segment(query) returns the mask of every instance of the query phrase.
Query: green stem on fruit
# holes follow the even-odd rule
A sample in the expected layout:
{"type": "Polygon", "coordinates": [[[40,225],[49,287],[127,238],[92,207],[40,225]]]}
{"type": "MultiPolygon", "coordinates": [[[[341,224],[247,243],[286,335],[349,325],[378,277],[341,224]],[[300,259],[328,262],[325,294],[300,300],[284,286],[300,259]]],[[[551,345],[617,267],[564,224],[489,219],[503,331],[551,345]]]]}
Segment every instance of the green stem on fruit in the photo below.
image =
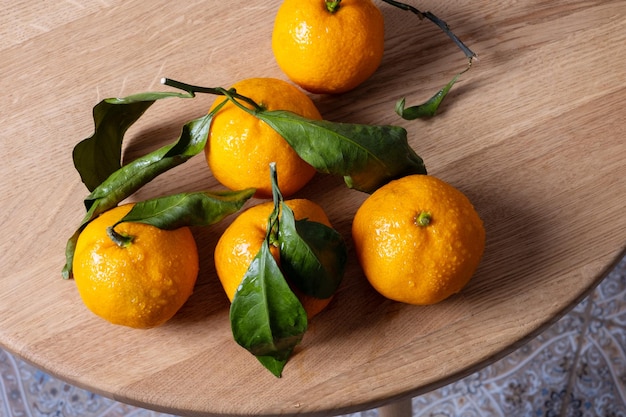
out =
{"type": "Polygon", "coordinates": [[[426,18],[439,27],[447,36],[451,38],[454,42],[463,52],[470,61],[470,62],[478,56],[462,42],[450,29],[447,23],[428,11],[424,12],[421,11],[412,6],[393,0],[381,0],[387,3],[406,11],[409,11],[415,14],[421,19],[426,18]]]}
{"type": "Polygon", "coordinates": [[[421,227],[425,227],[429,225],[430,224],[432,219],[432,215],[430,212],[426,211],[422,211],[416,216],[415,221],[416,224],[421,227]]]}
{"type": "Polygon", "coordinates": [[[340,6],[341,0],[326,0],[325,3],[327,9],[331,14],[336,12],[339,8],[340,6]]]}
{"type": "Polygon", "coordinates": [[[254,115],[255,113],[260,112],[267,110],[264,106],[257,103],[248,97],[242,96],[233,91],[233,89],[228,90],[218,87],[214,89],[223,95],[234,104],[238,107],[244,111],[254,115]],[[245,106],[238,101],[239,99],[253,105],[254,109],[250,109],[245,106]]]}
{"type": "Polygon", "coordinates": [[[166,85],[186,91],[193,94],[196,93],[202,93],[227,96],[233,102],[238,103],[233,98],[241,100],[253,106],[255,110],[260,111],[266,110],[260,105],[250,98],[236,93],[235,89],[231,89],[227,90],[220,87],[215,88],[198,86],[192,85],[167,78],[161,78],[161,84],[166,85]]]}
{"type": "Polygon", "coordinates": [[[114,224],[116,225],[111,226],[106,229],[107,234],[112,241],[118,246],[122,248],[128,247],[134,240],[134,236],[128,235],[124,235],[117,232],[114,228],[118,223],[114,224]]]}
{"type": "Polygon", "coordinates": [[[284,199],[282,194],[278,186],[278,182],[276,166],[276,162],[270,162],[269,166],[270,168],[270,175],[271,179],[274,208],[268,220],[268,237],[270,245],[278,246],[278,232],[279,226],[280,206],[284,199]]]}

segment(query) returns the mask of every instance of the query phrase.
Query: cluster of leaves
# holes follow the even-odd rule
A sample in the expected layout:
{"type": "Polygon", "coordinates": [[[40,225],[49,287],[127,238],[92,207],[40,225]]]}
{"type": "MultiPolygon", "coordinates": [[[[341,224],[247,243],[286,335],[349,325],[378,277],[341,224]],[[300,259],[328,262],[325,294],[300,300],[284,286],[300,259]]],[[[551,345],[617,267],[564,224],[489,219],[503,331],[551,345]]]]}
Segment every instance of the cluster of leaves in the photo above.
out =
{"type": "MultiPolygon", "coordinates": [[[[72,264],[76,243],[82,230],[100,214],[114,207],[161,174],[183,163],[204,149],[213,113],[186,123],[177,141],[158,149],[122,166],[122,143],[125,132],[157,100],[170,97],[189,98],[195,96],[191,93],[154,92],[134,95],[124,98],[105,99],[93,108],[95,130],[92,136],[78,143],[73,150],[74,165],[90,193],[84,200],[86,212],[78,227],[66,244],[66,262],[61,275],[68,280],[72,275],[72,264]]],[[[239,210],[254,193],[254,189],[230,191],[182,193],[139,202],[122,220],[148,223],[164,229],[173,229],[186,225],[210,225],[239,210]]]]}
{"type": "MultiPolygon", "coordinates": [[[[74,164],[90,193],[84,200],[86,214],[66,245],[66,264],[62,272],[65,278],[71,278],[73,256],[78,237],[85,226],[100,214],[114,207],[158,176],[190,159],[205,148],[212,119],[220,105],[209,114],[184,124],[178,140],[122,165],[122,144],[125,133],[153,103],[164,98],[193,98],[197,92],[223,95],[236,105],[268,124],[280,134],[302,158],[322,173],[343,177],[348,187],[369,193],[393,179],[412,174],[426,174],[424,163],[408,144],[406,131],[403,127],[337,123],[307,119],[287,111],[269,111],[233,90],[192,86],[171,80],[162,83],[181,89],[185,92],[151,92],[101,101],[93,110],[95,129],[93,135],[76,144],[73,152],[74,164]],[[242,103],[253,104],[251,109],[242,103]]],[[[275,169],[272,168],[275,208],[269,220],[266,242],[252,263],[231,305],[230,319],[235,340],[254,355],[271,372],[279,376],[294,348],[301,340],[307,325],[306,314],[284,278],[283,271],[289,278],[289,282],[305,294],[320,298],[330,298],[341,282],[346,256],[345,243],[335,230],[322,224],[306,220],[295,220],[293,213],[285,204],[277,186],[275,169]],[[270,241],[280,246],[281,268],[278,267],[269,250],[270,241]]],[[[143,222],[164,229],[173,229],[183,226],[208,226],[239,210],[254,193],[254,188],[236,191],[210,191],[174,194],[138,202],[121,221],[143,222]]]]}
{"type": "Polygon", "coordinates": [[[285,277],[305,295],[322,299],[331,297],[341,283],[347,258],[347,247],[341,235],[335,230],[323,224],[306,219],[296,220],[293,212],[284,201],[277,184],[277,176],[274,162],[271,167],[274,204],[274,209],[268,219],[267,232],[261,248],[251,263],[233,299],[230,311],[231,327],[235,341],[257,357],[262,364],[276,376],[280,375],[295,346],[300,342],[307,328],[307,314],[302,305],[290,288],[285,277]],[[280,268],[270,250],[270,244],[279,247],[280,268]]]}

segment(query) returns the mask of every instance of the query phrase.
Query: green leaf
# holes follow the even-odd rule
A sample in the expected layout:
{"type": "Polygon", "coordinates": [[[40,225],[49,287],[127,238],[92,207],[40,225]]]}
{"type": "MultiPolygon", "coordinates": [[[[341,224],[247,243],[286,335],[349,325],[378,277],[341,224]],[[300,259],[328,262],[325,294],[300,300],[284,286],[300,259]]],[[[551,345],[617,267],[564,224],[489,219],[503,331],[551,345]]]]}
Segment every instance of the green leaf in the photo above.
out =
{"type": "Polygon", "coordinates": [[[435,116],[438,109],[443,100],[462,73],[459,73],[449,82],[425,103],[411,107],[405,108],[405,98],[403,98],[396,103],[396,113],[404,119],[407,120],[414,120],[418,118],[423,118],[435,116]]]}
{"type": "MultiPolygon", "coordinates": [[[[65,280],[71,278],[72,274],[72,265],[76,244],[80,234],[90,221],[97,217],[102,212],[106,211],[107,202],[101,205],[97,204],[92,205],[83,218],[79,226],[68,240],[66,244],[65,255],[67,259],[62,271],[62,276],[65,280]]],[[[117,203],[112,206],[108,208],[114,207],[117,203]]]]}
{"type": "Polygon", "coordinates": [[[319,172],[343,176],[348,187],[370,193],[391,180],[407,175],[427,173],[423,161],[408,144],[406,130],[398,126],[385,126],[337,123],[321,120],[311,120],[283,110],[268,111],[252,100],[233,91],[220,88],[210,88],[195,86],[172,80],[165,80],[166,84],[194,93],[206,93],[223,95],[243,110],[265,122],[281,135],[299,155],[319,172]],[[253,108],[246,107],[241,101],[251,104],[253,108]]]}
{"type": "Polygon", "coordinates": [[[161,229],[171,230],[186,226],[207,226],[217,223],[225,217],[240,210],[245,202],[253,196],[255,189],[249,189],[238,191],[201,192],[183,193],[156,198],[136,203],[130,211],[117,223],[128,222],[138,222],[152,225],[161,229]]]}
{"type": "Polygon", "coordinates": [[[336,230],[321,223],[305,220],[295,220],[294,213],[284,202],[281,208],[281,215],[279,223],[278,239],[280,250],[281,268],[292,283],[304,293],[310,296],[322,299],[332,296],[339,286],[343,278],[344,269],[347,258],[347,249],[344,240],[336,230]]]}
{"type": "Polygon", "coordinates": [[[251,263],[233,299],[230,309],[230,319],[233,336],[236,342],[258,358],[275,375],[280,376],[283,367],[296,345],[300,343],[308,325],[306,312],[297,298],[291,290],[272,255],[266,238],[260,250],[251,263]]]}
{"type": "Polygon", "coordinates": [[[193,120],[184,125],[182,132],[177,142],[160,148],[129,163],[114,172],[93,191],[85,200],[85,205],[87,209],[100,200],[114,201],[112,207],[161,174],[185,162],[190,158],[203,150],[206,143],[211,122],[213,116],[207,115],[197,119],[193,120]]]}
{"type": "Polygon", "coordinates": [[[87,212],[79,227],[69,240],[66,246],[66,262],[61,275],[66,279],[70,278],[75,245],[81,230],[92,220],[100,214],[112,208],[162,173],[185,162],[190,158],[203,150],[206,143],[212,118],[212,113],[191,121],[184,125],[180,137],[175,143],[167,145],[133,161],[115,171],[91,192],[84,201],[87,212]]]}
{"type": "Polygon", "coordinates": [[[108,98],[103,100],[93,108],[94,132],[92,136],[81,141],[74,147],[73,154],[74,165],[88,189],[92,191],[114,172],[121,167],[121,154],[123,137],[128,128],[137,121],[146,110],[159,99],[171,97],[189,98],[194,97],[193,93],[153,92],[133,95],[123,98],[108,98]]]}
{"type": "Polygon", "coordinates": [[[311,120],[287,111],[249,111],[268,124],[281,135],[302,158],[319,172],[343,176],[348,187],[370,193],[391,180],[411,174],[426,174],[426,169],[422,160],[407,143],[407,131],[403,127],[338,123],[322,120],[311,120]]]}
{"type": "Polygon", "coordinates": [[[255,356],[261,364],[273,374],[277,377],[281,377],[284,368],[290,356],[292,351],[289,351],[284,357],[279,359],[275,357],[271,356],[255,356]]]}
{"type": "Polygon", "coordinates": [[[72,275],[72,267],[73,259],[78,238],[83,229],[86,226],[82,224],[73,234],[66,243],[65,253],[66,261],[61,273],[63,279],[70,279],[72,275]]]}

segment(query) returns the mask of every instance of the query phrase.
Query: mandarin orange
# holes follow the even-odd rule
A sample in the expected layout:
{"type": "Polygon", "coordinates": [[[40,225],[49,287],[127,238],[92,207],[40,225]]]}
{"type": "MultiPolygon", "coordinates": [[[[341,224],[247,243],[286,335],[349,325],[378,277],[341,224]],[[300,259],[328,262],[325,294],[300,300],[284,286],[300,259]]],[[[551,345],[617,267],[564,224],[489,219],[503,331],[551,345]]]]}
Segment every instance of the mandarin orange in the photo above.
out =
{"type": "Polygon", "coordinates": [[[334,1],[312,0],[284,0],[275,17],[272,39],[273,53],[280,68],[291,80],[306,90],[316,93],[342,93],[353,89],[365,81],[374,73],[381,63],[384,51],[384,21],[382,13],[371,0],[344,0],[334,1]]]}
{"type": "Polygon", "coordinates": [[[149,328],[165,323],[179,310],[193,292],[199,268],[198,252],[194,238],[189,228],[185,227],[174,230],[162,230],[148,224],[124,222],[115,227],[115,231],[124,236],[132,237],[132,242],[124,247],[119,246],[107,235],[107,228],[113,225],[131,210],[133,204],[126,204],[107,211],[89,223],[81,233],[78,239],[73,260],[73,272],[78,291],[84,304],[95,314],[112,323],[137,328],[149,328]]]}
{"type": "MultiPolygon", "coordinates": [[[[214,176],[220,183],[233,190],[252,188],[258,189],[255,196],[261,198],[270,198],[272,193],[269,171],[269,163],[274,161],[281,174],[279,186],[284,196],[288,196],[299,190],[311,180],[315,173],[315,169],[300,158],[290,145],[274,130],[264,122],[231,103],[226,103],[214,116],[210,130],[205,154],[210,168],[214,176]]],[[[232,86],[240,94],[250,98],[267,110],[286,110],[310,119],[321,119],[321,115],[312,101],[306,94],[287,82],[271,78],[252,78],[240,81],[232,86]]],[[[227,98],[218,97],[212,106],[211,111],[227,98]]]]}
{"type": "MultiPolygon", "coordinates": [[[[252,207],[241,213],[228,227],[219,239],[214,252],[214,258],[216,271],[227,296],[231,302],[251,262],[259,251],[266,236],[268,218],[274,207],[273,202],[265,202],[252,207]]],[[[331,227],[330,221],[322,208],[312,201],[305,199],[293,199],[284,201],[293,211],[297,220],[305,218],[331,227]]],[[[331,301],[332,297],[320,299],[305,295],[292,286],[292,290],[299,299],[307,313],[309,319],[321,312],[331,301]]],[[[280,263],[278,247],[270,246],[272,254],[278,263],[280,263]]]]}
{"type": "Polygon", "coordinates": [[[485,248],[485,231],[482,220],[467,197],[460,191],[444,181],[429,175],[412,175],[392,181],[380,188],[367,198],[357,211],[353,223],[352,232],[357,256],[367,279],[378,292],[389,299],[411,304],[424,305],[437,303],[460,291],[468,283],[478,266],[485,248]]]}

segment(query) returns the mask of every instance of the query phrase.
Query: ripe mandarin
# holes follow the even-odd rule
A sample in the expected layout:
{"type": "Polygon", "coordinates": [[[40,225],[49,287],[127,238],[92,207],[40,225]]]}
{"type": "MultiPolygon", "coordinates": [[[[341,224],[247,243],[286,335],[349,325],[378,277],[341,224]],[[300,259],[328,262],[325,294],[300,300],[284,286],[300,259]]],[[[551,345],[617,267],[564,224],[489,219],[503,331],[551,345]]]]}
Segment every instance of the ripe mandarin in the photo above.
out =
{"type": "Polygon", "coordinates": [[[466,285],[474,273],[482,257],[485,245],[485,231],[482,221],[467,197],[448,183],[429,175],[411,175],[390,182],[371,194],[358,209],[353,222],[352,232],[357,256],[367,279],[378,292],[389,299],[411,304],[424,305],[437,303],[458,292],[466,285]]]}
{"type": "Polygon", "coordinates": [[[312,0],[284,0],[275,17],[272,39],[273,53],[280,68],[291,80],[306,90],[316,93],[342,93],[353,89],[369,78],[379,66],[382,60],[384,49],[384,21],[382,13],[370,0],[348,0],[334,1],[312,0]]]}
{"type": "MultiPolygon", "coordinates": [[[[269,167],[269,162],[276,162],[277,169],[281,172],[279,186],[284,196],[288,196],[299,190],[311,180],[315,173],[315,169],[300,158],[290,145],[275,131],[263,121],[239,108],[234,103],[227,103],[214,115],[205,152],[208,164],[214,176],[220,183],[233,190],[252,188],[257,188],[256,198],[269,198],[272,194],[269,167]]],[[[267,110],[286,110],[310,119],[321,119],[321,115],[310,98],[294,86],[284,81],[271,78],[251,78],[235,83],[232,87],[240,94],[250,98],[267,110]]],[[[212,106],[211,110],[227,98],[218,97],[212,106]]]]}
{"type": "Polygon", "coordinates": [[[137,328],[149,328],[162,324],[168,320],[181,308],[193,291],[199,268],[198,252],[194,238],[189,228],[185,227],[169,231],[145,224],[125,222],[116,226],[115,231],[122,235],[134,237],[132,242],[124,247],[118,246],[107,234],[107,228],[125,216],[132,209],[132,204],[126,204],[107,211],[89,223],[81,233],[77,242],[73,262],[73,272],[78,291],[85,305],[95,314],[112,323],[137,328]]]}
{"type": "MultiPolygon", "coordinates": [[[[266,202],[252,207],[241,213],[228,227],[219,239],[214,252],[215,268],[227,296],[231,302],[250,264],[260,249],[266,235],[268,218],[274,207],[273,202],[266,202]]],[[[321,207],[312,201],[305,199],[293,199],[284,201],[293,211],[297,220],[305,218],[331,227],[330,221],[321,207]]],[[[305,295],[300,292],[292,286],[292,290],[303,305],[309,319],[321,312],[330,302],[332,298],[320,299],[305,295]]],[[[270,249],[278,264],[280,260],[278,248],[272,245],[270,249]]],[[[288,281],[289,277],[285,277],[288,281]]]]}

